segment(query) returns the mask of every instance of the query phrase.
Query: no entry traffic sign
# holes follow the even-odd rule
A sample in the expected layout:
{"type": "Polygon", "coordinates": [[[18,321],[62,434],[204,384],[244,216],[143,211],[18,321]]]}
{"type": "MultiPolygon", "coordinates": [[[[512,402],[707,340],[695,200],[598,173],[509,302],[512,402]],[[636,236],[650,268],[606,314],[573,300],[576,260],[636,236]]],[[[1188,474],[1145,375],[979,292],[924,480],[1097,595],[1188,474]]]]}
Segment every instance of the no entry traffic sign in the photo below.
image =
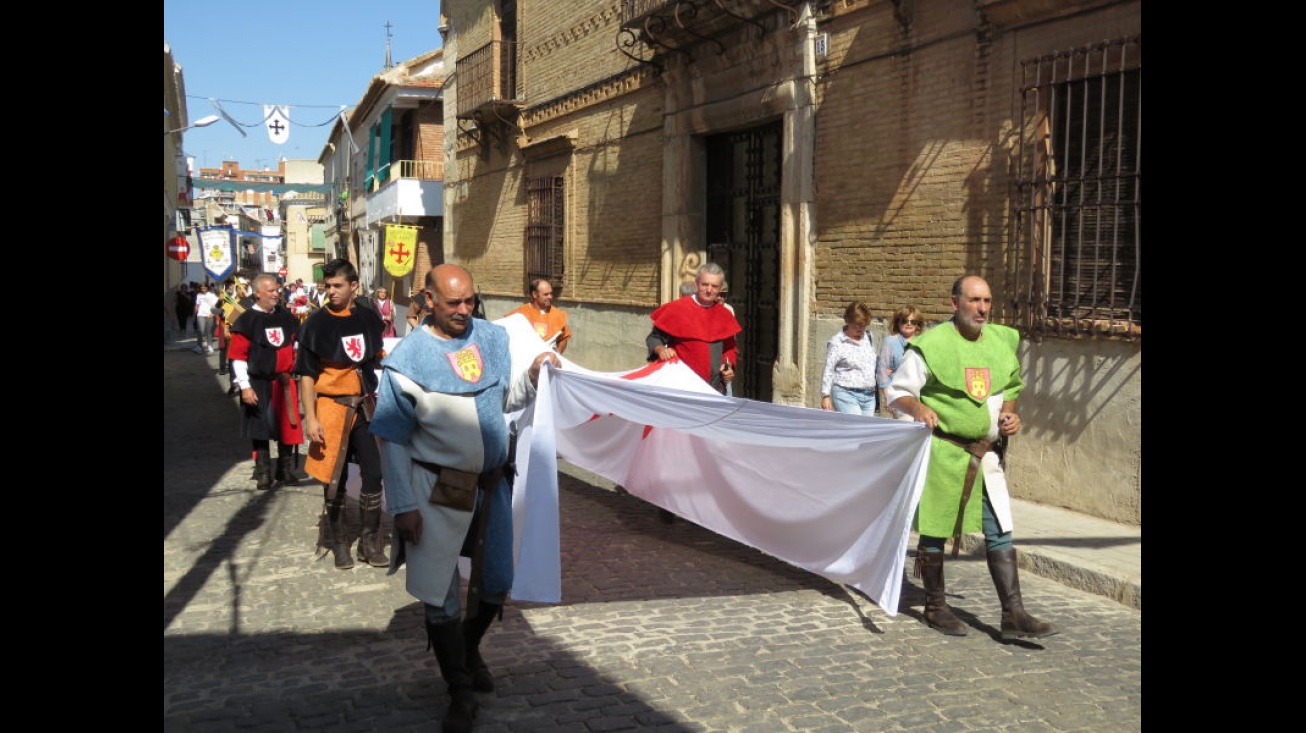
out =
{"type": "Polygon", "coordinates": [[[189,256],[190,250],[190,246],[187,240],[181,236],[177,236],[167,242],[166,247],[166,256],[172,259],[182,261],[186,260],[189,256]]]}

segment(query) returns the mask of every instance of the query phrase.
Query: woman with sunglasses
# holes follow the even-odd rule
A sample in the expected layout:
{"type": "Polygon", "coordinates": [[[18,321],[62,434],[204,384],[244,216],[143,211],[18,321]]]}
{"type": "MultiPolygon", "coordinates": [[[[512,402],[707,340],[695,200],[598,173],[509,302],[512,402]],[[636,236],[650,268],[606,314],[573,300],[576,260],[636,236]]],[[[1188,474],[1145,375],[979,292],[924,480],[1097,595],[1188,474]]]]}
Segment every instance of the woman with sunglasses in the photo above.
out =
{"type": "Polygon", "coordinates": [[[914,306],[903,306],[896,311],[891,321],[890,335],[883,340],[878,359],[877,384],[880,394],[880,403],[894,419],[912,421],[912,417],[889,407],[884,391],[889,384],[894,373],[903,359],[907,342],[924,331],[924,321],[922,315],[914,306]]]}

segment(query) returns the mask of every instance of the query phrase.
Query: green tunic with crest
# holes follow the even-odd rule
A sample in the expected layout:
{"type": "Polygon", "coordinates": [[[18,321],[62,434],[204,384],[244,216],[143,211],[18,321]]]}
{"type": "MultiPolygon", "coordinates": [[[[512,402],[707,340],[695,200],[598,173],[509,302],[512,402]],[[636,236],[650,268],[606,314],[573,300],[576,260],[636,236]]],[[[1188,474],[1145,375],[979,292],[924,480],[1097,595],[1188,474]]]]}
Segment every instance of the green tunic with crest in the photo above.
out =
{"type": "MultiPolygon", "coordinates": [[[[920,400],[938,414],[940,430],[968,439],[983,439],[989,434],[992,418],[986,403],[990,397],[998,394],[1003,401],[1016,400],[1024,386],[1017,351],[1020,339],[1019,332],[1009,327],[993,324],[985,324],[980,340],[970,341],[961,335],[951,320],[928,330],[908,343],[907,349],[918,352],[925,362],[930,376],[921,390],[920,400]]],[[[949,537],[953,533],[970,455],[960,446],[933,436],[926,480],[916,518],[916,529],[920,534],[935,537],[949,537]]],[[[982,530],[982,474],[977,474],[965,512],[963,532],[977,532],[982,530]]]]}

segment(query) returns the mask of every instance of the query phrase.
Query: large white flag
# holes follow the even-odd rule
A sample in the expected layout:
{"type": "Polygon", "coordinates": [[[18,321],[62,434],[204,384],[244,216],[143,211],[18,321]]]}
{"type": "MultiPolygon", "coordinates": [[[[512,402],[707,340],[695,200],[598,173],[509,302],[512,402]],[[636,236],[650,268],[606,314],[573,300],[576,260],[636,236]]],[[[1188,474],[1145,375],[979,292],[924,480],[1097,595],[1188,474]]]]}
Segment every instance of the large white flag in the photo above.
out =
{"type": "MultiPolygon", "coordinates": [[[[624,487],[629,493],[713,531],[867,595],[891,616],[896,615],[912,521],[924,482],[931,437],[925,425],[720,396],[681,362],[657,362],[629,372],[594,373],[561,356],[563,370],[542,369],[535,403],[520,415],[518,453],[519,480],[513,496],[516,563],[513,598],[548,603],[560,602],[556,459],[560,457],[624,487]]],[[[516,315],[496,321],[510,330],[515,361],[546,348],[523,316],[516,315]]]]}
{"type": "Polygon", "coordinates": [[[287,142],[290,130],[289,111],[289,105],[264,105],[265,125],[271,142],[278,144],[283,144],[287,142]]]}

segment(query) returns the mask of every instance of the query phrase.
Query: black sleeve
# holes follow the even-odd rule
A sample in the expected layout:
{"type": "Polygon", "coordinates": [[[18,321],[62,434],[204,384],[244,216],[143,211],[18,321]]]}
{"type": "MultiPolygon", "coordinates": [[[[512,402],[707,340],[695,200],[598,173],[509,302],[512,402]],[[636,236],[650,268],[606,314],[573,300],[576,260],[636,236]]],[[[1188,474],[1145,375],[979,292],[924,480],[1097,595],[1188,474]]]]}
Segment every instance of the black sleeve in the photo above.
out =
{"type": "Polygon", "coordinates": [[[296,351],[296,360],[292,371],[295,376],[309,376],[315,379],[321,372],[320,360],[317,355],[309,349],[304,347],[301,341],[300,346],[296,351]]]}
{"type": "Polygon", "coordinates": [[[647,361],[652,362],[658,358],[655,352],[656,346],[668,346],[670,342],[669,335],[654,326],[646,338],[646,346],[648,351],[647,361]]]}

